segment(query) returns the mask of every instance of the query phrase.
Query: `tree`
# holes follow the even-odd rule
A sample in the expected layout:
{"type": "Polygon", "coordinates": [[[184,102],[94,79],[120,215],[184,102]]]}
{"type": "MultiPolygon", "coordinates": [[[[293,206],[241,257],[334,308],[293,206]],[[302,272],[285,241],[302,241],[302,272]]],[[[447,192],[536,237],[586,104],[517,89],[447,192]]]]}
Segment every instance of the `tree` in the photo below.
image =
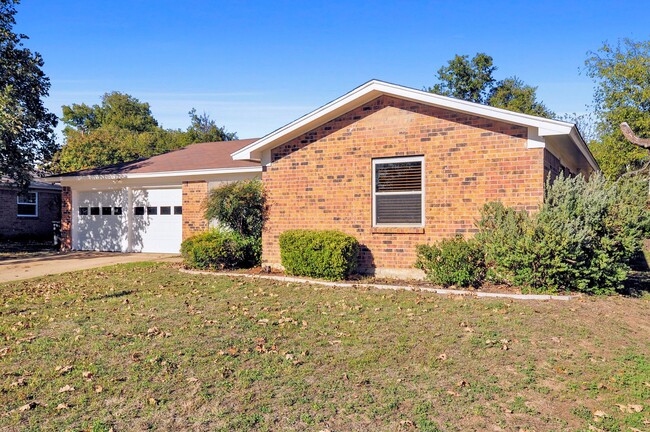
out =
{"type": "Polygon", "coordinates": [[[227,141],[237,139],[236,133],[227,132],[224,126],[220,127],[217,126],[215,121],[209,117],[209,115],[205,113],[198,115],[194,107],[189,113],[191,123],[187,130],[187,133],[191,142],[210,142],[227,141]]]}
{"type": "Polygon", "coordinates": [[[523,81],[516,77],[511,77],[498,82],[490,91],[490,95],[487,102],[492,106],[509,110],[543,117],[551,118],[556,115],[551,111],[541,102],[537,101],[536,94],[537,87],[526,85],[523,81]]]}
{"type": "Polygon", "coordinates": [[[430,92],[478,103],[486,103],[491,89],[495,81],[492,75],[497,68],[493,65],[493,58],[483,53],[478,53],[470,60],[468,55],[457,55],[444,66],[439,69],[437,73],[438,83],[427,89],[430,92]]]}
{"type": "Polygon", "coordinates": [[[478,53],[470,60],[468,55],[461,56],[457,55],[444,66],[437,71],[437,82],[433,87],[426,88],[430,92],[474,102],[485,104],[522,113],[551,118],[556,115],[537,99],[537,87],[528,86],[520,79],[516,77],[511,77],[498,81],[494,78],[493,74],[498,68],[494,66],[492,57],[484,53],[478,53]]]}
{"type": "Polygon", "coordinates": [[[17,0],[0,0],[0,174],[15,180],[20,187],[26,188],[37,165],[42,164],[50,159],[57,148],[54,138],[54,129],[57,124],[57,118],[44,107],[42,99],[48,95],[50,83],[42,70],[44,62],[40,54],[24,47],[23,41],[29,38],[25,35],[13,33],[17,0]]]}
{"type": "Polygon", "coordinates": [[[638,170],[648,159],[648,152],[626,140],[618,126],[625,121],[640,136],[650,136],[650,41],[637,42],[630,39],[623,39],[615,45],[605,43],[597,52],[590,52],[585,64],[587,75],[595,81],[596,85],[594,99],[599,139],[591,145],[591,149],[598,161],[603,172],[611,179],[630,171],[638,170]]]}
{"type": "Polygon", "coordinates": [[[192,143],[222,141],[236,139],[236,133],[227,132],[225,127],[218,127],[208,114],[197,115],[195,108],[190,111],[190,125],[186,131],[162,128],[153,116],[149,104],[125,93],[111,92],[103,95],[100,105],[75,104],[63,106],[63,122],[67,125],[64,131],[65,144],[57,154],[54,163],[55,170],[59,172],[68,172],[125,162],[136,159],[149,157],[184,147],[192,143]]]}

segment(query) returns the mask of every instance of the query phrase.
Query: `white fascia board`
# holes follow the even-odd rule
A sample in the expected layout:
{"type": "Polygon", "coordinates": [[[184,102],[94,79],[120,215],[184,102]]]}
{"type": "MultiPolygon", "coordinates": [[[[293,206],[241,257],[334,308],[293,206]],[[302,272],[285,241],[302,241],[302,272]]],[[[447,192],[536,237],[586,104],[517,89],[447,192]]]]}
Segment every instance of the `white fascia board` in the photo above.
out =
{"type": "Polygon", "coordinates": [[[574,125],[570,123],[538,117],[448,97],[384,82],[373,80],[357,88],[337,99],[325,105],[271,133],[257,141],[231,154],[234,160],[244,160],[259,159],[259,151],[268,148],[272,148],[322,124],[381,95],[386,95],[434,106],[518,125],[537,128],[536,136],[541,137],[551,135],[569,135],[574,125]]]}
{"type": "Polygon", "coordinates": [[[220,168],[221,169],[199,170],[171,171],[147,173],[133,173],[117,174],[97,175],[75,176],[64,176],[43,178],[38,180],[50,183],[56,183],[72,181],[112,180],[129,179],[143,179],[156,178],[179,177],[187,177],[206,176],[224,174],[253,173],[262,171],[262,166],[254,167],[220,168]]]}

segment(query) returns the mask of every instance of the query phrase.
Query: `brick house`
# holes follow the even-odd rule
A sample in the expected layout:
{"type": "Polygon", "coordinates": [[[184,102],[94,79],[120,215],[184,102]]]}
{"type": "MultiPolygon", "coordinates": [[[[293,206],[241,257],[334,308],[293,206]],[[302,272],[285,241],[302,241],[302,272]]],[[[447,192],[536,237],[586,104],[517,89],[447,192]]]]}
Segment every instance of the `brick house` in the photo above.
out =
{"type": "Polygon", "coordinates": [[[22,192],[17,189],[13,181],[3,178],[0,182],[0,240],[15,240],[19,241],[32,240],[38,241],[53,240],[53,222],[60,222],[61,200],[61,187],[40,181],[35,180],[30,183],[30,187],[26,192],[22,192]]]}
{"type": "Polygon", "coordinates": [[[276,267],[280,265],[278,238],[283,231],[293,228],[334,229],[353,235],[361,244],[360,270],[388,276],[415,276],[419,273],[413,269],[416,245],[454,236],[471,234],[480,209],[486,202],[498,200],[509,206],[530,210],[536,210],[544,197],[545,178],[560,172],[588,175],[599,167],[573,124],[521,114],[377,81],[370,81],[336,100],[266,136],[233,154],[235,160],[260,160],[263,167],[262,177],[269,204],[269,212],[263,236],[263,259],[265,264],[276,267]]]}
{"type": "MultiPolygon", "coordinates": [[[[109,229],[101,221],[104,203],[122,197],[127,215],[135,211],[148,213],[148,204],[138,204],[137,190],[166,187],[179,190],[177,199],[184,206],[177,225],[183,232],[169,243],[171,251],[178,250],[179,239],[208,227],[200,209],[209,189],[220,181],[262,176],[269,207],[263,237],[263,263],[275,267],[280,267],[278,237],[284,230],[296,228],[336,229],[355,236],[362,245],[360,268],[366,272],[392,276],[414,276],[415,246],[460,234],[471,235],[479,210],[486,202],[499,200],[507,205],[534,211],[543,200],[545,179],[560,173],[588,175],[599,167],[573,124],[531,116],[437,95],[379,81],[370,81],[328,104],[259,139],[214,144],[196,144],[181,150],[134,163],[70,174],[53,179],[64,186],[63,224],[71,247],[104,246],[100,238],[115,231],[125,239],[141,229],[148,229],[161,214],[152,214],[142,228],[109,229]],[[94,243],[87,243],[87,226],[92,228],[94,243]],[[95,216],[96,221],[88,225],[86,216],[95,216]],[[108,190],[120,190],[117,196],[111,196],[108,190]]],[[[132,240],[120,240],[114,250],[125,250],[124,245],[135,244],[132,240]]],[[[139,223],[138,215],[131,215],[128,224],[139,223]]],[[[160,235],[154,235],[155,242],[160,243],[160,235]]]]}

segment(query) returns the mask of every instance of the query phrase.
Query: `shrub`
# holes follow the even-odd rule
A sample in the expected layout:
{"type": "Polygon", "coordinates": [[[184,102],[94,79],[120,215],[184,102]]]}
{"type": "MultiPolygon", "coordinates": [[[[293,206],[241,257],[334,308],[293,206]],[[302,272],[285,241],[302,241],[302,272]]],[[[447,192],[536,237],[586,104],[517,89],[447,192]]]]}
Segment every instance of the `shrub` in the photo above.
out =
{"type": "Polygon", "coordinates": [[[261,238],[265,211],[265,199],[261,181],[256,179],[229,183],[211,190],[206,205],[205,217],[209,220],[217,220],[222,225],[246,237],[261,238]]]}
{"type": "Polygon", "coordinates": [[[343,279],[356,271],[359,246],[356,238],[338,231],[290,230],[282,233],[279,238],[281,261],[287,273],[293,275],[308,276],[334,280],[343,279]]]}
{"type": "Polygon", "coordinates": [[[641,242],[650,225],[649,215],[646,208],[647,185],[637,180],[621,180],[609,183],[601,174],[595,174],[588,180],[581,176],[572,178],[558,177],[552,184],[548,183],[546,199],[539,212],[533,218],[497,203],[486,205],[482,213],[477,238],[483,248],[488,268],[488,277],[526,287],[533,291],[557,291],[562,290],[577,291],[592,294],[610,294],[622,288],[629,272],[629,263],[633,256],[641,250],[641,242]]]}
{"type": "Polygon", "coordinates": [[[417,250],[417,256],[416,267],[425,271],[427,278],[434,283],[447,287],[453,285],[464,287],[481,285],[485,272],[482,251],[477,242],[473,240],[466,240],[461,237],[450,239],[445,239],[433,245],[418,245],[417,250]]]}
{"type": "Polygon", "coordinates": [[[219,229],[213,229],[207,232],[196,235],[184,241],[181,245],[181,253],[187,266],[191,268],[206,270],[218,270],[247,267],[251,267],[257,264],[259,260],[259,253],[253,238],[242,236],[236,232],[219,229]]]}

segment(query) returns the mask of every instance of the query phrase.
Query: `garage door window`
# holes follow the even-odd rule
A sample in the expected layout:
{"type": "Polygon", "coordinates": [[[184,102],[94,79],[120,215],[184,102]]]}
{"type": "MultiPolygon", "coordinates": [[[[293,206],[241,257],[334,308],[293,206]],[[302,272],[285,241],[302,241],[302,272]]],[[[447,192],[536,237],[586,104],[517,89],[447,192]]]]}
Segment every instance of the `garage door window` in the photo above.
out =
{"type": "Polygon", "coordinates": [[[373,159],[373,226],[410,226],[421,227],[423,223],[424,195],[423,191],[424,183],[424,162],[423,157],[402,157],[398,158],[373,159]]]}
{"type": "Polygon", "coordinates": [[[118,215],[122,215],[122,207],[114,207],[113,210],[113,215],[120,216],[118,215]]]}
{"type": "Polygon", "coordinates": [[[174,206],[174,215],[182,215],[182,206],[174,206]]]}
{"type": "Polygon", "coordinates": [[[24,217],[38,217],[38,192],[28,192],[23,194],[19,194],[17,197],[17,216],[24,217]]]}
{"type": "Polygon", "coordinates": [[[87,216],[89,214],[89,210],[88,207],[79,207],[78,210],[78,214],[81,216],[87,216]]]}
{"type": "Polygon", "coordinates": [[[161,206],[160,209],[160,214],[163,215],[171,215],[171,207],[169,206],[161,206]]]}
{"type": "Polygon", "coordinates": [[[145,213],[145,208],[140,206],[138,206],[134,208],[134,215],[139,216],[143,216],[145,213]]]}
{"type": "Polygon", "coordinates": [[[98,207],[91,207],[90,210],[90,214],[93,215],[100,215],[100,208],[98,207]]]}
{"type": "Polygon", "coordinates": [[[147,207],[147,214],[150,215],[157,215],[157,207],[147,207]]]}
{"type": "Polygon", "coordinates": [[[104,215],[111,215],[112,211],[112,207],[102,207],[101,214],[104,215]]]}

